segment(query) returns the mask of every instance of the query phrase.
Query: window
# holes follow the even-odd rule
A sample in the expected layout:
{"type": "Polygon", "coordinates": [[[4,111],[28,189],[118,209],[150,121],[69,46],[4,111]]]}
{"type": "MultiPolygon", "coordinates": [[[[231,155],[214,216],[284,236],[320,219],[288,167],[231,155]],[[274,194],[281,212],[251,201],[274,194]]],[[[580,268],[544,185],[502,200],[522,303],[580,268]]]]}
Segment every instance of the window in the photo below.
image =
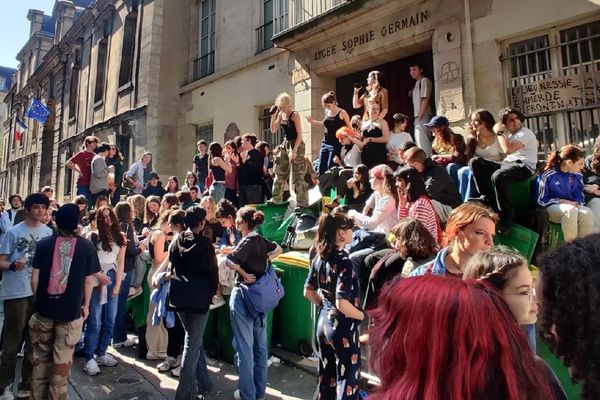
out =
{"type": "Polygon", "coordinates": [[[104,20],[102,28],[102,36],[98,42],[97,51],[96,76],[94,95],[94,103],[97,103],[103,99],[105,84],[107,66],[108,46],[108,40],[111,30],[111,25],[110,20],[104,20]]]}
{"type": "Polygon", "coordinates": [[[71,70],[71,76],[69,96],[69,119],[74,118],[76,115],[77,104],[79,87],[79,81],[81,64],[79,48],[74,52],[73,63],[71,70]]]}
{"type": "Polygon", "coordinates": [[[214,66],[215,62],[214,58],[215,48],[215,0],[202,0],[201,4],[199,48],[199,58],[194,61],[194,78],[199,79],[214,73],[214,66]]]}
{"type": "Polygon", "coordinates": [[[137,22],[137,11],[132,11],[125,19],[124,26],[123,41],[121,55],[121,61],[119,75],[119,87],[123,86],[132,81],[132,76],[134,60],[136,30],[137,22]]]}
{"type": "MultiPolygon", "coordinates": [[[[64,183],[64,196],[72,196],[73,176],[73,172],[70,168],[65,168],[64,183]]],[[[65,156],[65,163],[73,156],[73,152],[74,144],[70,144],[66,149],[65,156]]]]}
{"type": "Polygon", "coordinates": [[[283,141],[284,137],[282,129],[281,129],[276,133],[271,133],[270,126],[271,116],[269,112],[270,111],[270,107],[268,108],[263,108],[261,113],[259,117],[259,125],[261,129],[261,133],[259,139],[268,143],[271,149],[273,149],[277,146],[283,141]]]}
{"type": "Polygon", "coordinates": [[[273,47],[272,39],[273,35],[274,23],[274,9],[273,0],[263,0],[263,25],[257,28],[257,54],[269,48],[273,47]]]}
{"type": "Polygon", "coordinates": [[[206,123],[201,125],[198,125],[196,131],[196,143],[200,140],[204,140],[208,143],[210,144],[213,140],[213,124],[211,121],[210,123],[206,123]]]}
{"type": "Polygon", "coordinates": [[[511,105],[522,108],[527,117],[525,125],[534,131],[540,144],[539,153],[540,160],[546,158],[547,152],[558,149],[564,143],[573,143],[591,151],[599,132],[600,118],[600,36],[600,20],[573,26],[566,26],[549,29],[545,34],[525,40],[507,44],[503,60],[508,80],[508,95],[511,105]],[[525,95],[532,88],[526,85],[552,78],[558,80],[567,75],[571,77],[583,88],[579,97],[566,102],[562,96],[550,102],[542,100],[538,97],[525,95]]]}

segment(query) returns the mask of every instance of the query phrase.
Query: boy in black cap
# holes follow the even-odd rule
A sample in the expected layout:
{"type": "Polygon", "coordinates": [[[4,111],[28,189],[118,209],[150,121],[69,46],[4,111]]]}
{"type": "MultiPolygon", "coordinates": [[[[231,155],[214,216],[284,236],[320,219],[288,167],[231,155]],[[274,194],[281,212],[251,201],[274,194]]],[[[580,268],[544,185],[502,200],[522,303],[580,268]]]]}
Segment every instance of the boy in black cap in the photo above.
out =
{"type": "MultiPolygon", "coordinates": [[[[36,244],[39,240],[52,234],[52,230],[43,223],[46,216],[49,203],[48,197],[40,193],[33,193],[26,198],[24,203],[26,215],[26,219],[22,222],[17,224],[5,233],[0,242],[0,268],[3,272],[3,278],[0,287],[0,300],[4,301],[5,322],[4,331],[4,340],[2,350],[2,358],[0,364],[0,391],[2,398],[11,398],[12,390],[12,384],[14,380],[17,354],[21,346],[24,328],[32,314],[34,298],[31,283],[31,261],[34,255],[36,244]]],[[[32,367],[29,356],[31,350],[30,341],[26,339],[25,352],[22,368],[22,379],[17,392],[17,397],[21,398],[29,396],[32,367]]]]}
{"type": "Polygon", "coordinates": [[[75,345],[81,334],[84,319],[88,317],[90,300],[95,276],[104,284],[108,283],[100,268],[97,252],[91,242],[77,235],[79,215],[79,207],[72,203],[61,206],[56,213],[57,235],[44,238],[38,242],[32,264],[33,268],[31,283],[35,296],[34,313],[29,322],[29,334],[32,340],[32,360],[33,366],[31,392],[31,399],[67,399],[67,386],[75,345]]]}
{"type": "Polygon", "coordinates": [[[146,188],[142,192],[143,197],[148,197],[152,195],[155,195],[161,198],[166,192],[162,185],[160,181],[159,175],[155,172],[151,172],[149,175],[149,179],[146,188]]]}

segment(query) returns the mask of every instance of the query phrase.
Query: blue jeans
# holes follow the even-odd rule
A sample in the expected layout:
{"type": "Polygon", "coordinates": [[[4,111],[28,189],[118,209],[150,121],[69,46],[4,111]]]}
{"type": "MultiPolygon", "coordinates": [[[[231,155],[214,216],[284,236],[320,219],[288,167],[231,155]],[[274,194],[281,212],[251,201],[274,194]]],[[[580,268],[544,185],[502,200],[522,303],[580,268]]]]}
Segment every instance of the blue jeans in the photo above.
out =
{"type": "Polygon", "coordinates": [[[339,158],[341,151],[341,145],[338,141],[337,144],[331,144],[327,143],[325,139],[323,139],[321,145],[319,159],[318,174],[319,176],[323,174],[333,166],[334,166],[333,161],[334,156],[337,155],[339,158]]]}
{"type": "Polygon", "coordinates": [[[94,352],[99,356],[105,355],[107,348],[111,343],[117,310],[118,302],[118,297],[111,297],[111,293],[114,287],[116,273],[113,269],[107,273],[112,283],[107,288],[108,295],[106,304],[100,305],[100,296],[98,288],[94,288],[90,301],[90,306],[89,315],[86,321],[85,335],[84,340],[84,352],[86,361],[94,358],[94,352]]]}
{"type": "Polygon", "coordinates": [[[92,195],[90,191],[89,186],[85,186],[78,183],[76,185],[76,194],[79,195],[83,195],[86,197],[88,204],[88,208],[92,206],[93,206],[92,195]]]}
{"type": "Polygon", "coordinates": [[[118,299],[117,311],[115,319],[113,337],[113,343],[119,343],[123,342],[127,340],[126,318],[127,306],[127,302],[128,294],[133,274],[133,270],[126,273],[123,278],[118,299]]]}
{"type": "Polygon", "coordinates": [[[203,336],[209,315],[208,313],[201,314],[182,312],[177,312],[185,331],[185,336],[180,375],[176,393],[175,400],[188,400],[195,399],[197,394],[204,394],[208,392],[212,389],[212,384],[208,373],[203,346],[203,336]]]}
{"type": "Polygon", "coordinates": [[[456,187],[459,188],[458,171],[464,166],[454,163],[450,163],[446,165],[446,170],[450,176],[456,187]]]}
{"type": "Polygon", "coordinates": [[[213,197],[213,198],[217,204],[221,199],[223,199],[225,195],[225,184],[223,183],[217,182],[213,182],[209,189],[209,196],[213,197]]]}
{"type": "Polygon", "coordinates": [[[457,176],[459,184],[459,191],[463,200],[466,201],[470,198],[474,198],[479,196],[479,193],[474,182],[471,170],[469,166],[461,167],[457,172],[457,176]]]}
{"type": "Polygon", "coordinates": [[[239,376],[238,388],[242,400],[254,400],[258,398],[264,398],[267,384],[267,361],[268,357],[267,340],[267,325],[266,316],[262,318],[252,318],[248,312],[241,296],[241,292],[238,287],[234,287],[229,303],[233,333],[233,347],[236,352],[235,362],[239,376]]]}

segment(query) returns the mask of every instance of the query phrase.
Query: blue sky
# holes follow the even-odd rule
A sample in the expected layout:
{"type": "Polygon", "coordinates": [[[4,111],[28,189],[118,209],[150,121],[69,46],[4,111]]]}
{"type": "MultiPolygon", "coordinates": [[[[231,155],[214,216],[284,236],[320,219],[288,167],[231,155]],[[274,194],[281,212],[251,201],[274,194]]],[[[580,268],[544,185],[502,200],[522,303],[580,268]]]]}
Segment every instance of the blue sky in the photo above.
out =
{"type": "Polygon", "coordinates": [[[27,17],[28,9],[37,9],[42,11],[47,15],[51,14],[55,0],[0,0],[0,43],[0,66],[17,68],[18,63],[15,59],[16,55],[27,41],[29,36],[29,30],[30,26],[27,17]]]}

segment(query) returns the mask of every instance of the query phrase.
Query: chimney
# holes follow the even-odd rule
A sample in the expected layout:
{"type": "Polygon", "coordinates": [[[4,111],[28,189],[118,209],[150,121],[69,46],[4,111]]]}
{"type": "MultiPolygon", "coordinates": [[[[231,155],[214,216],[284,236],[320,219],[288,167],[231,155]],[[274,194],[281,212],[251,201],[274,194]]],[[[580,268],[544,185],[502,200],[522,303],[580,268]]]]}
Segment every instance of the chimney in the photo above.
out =
{"type": "Polygon", "coordinates": [[[59,43],[60,41],[73,25],[75,17],[75,6],[72,0],[58,0],[55,7],[56,14],[57,20],[57,31],[55,35],[55,43],[59,43]]]}
{"type": "Polygon", "coordinates": [[[37,32],[41,31],[43,20],[44,15],[43,11],[32,9],[31,8],[28,12],[27,18],[30,22],[30,37],[34,35],[37,32]]]}

